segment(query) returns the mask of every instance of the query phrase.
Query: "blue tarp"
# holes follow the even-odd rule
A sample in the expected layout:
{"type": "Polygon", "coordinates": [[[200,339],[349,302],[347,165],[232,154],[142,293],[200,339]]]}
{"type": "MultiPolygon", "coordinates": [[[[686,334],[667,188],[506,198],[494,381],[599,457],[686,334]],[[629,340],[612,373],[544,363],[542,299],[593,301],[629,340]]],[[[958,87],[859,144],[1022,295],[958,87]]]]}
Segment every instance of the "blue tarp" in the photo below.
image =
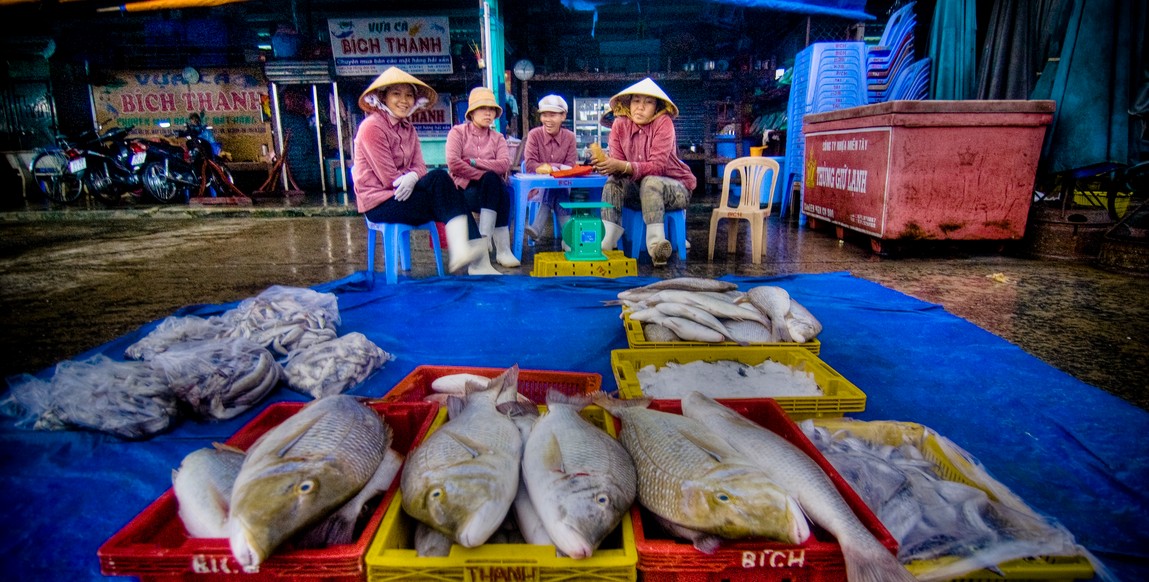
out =
{"type": "MultiPolygon", "coordinates": [[[[758,284],[780,284],[824,322],[821,358],[867,394],[867,409],[857,418],[912,421],[930,426],[978,457],[994,476],[1040,512],[1056,518],[1124,580],[1149,580],[1149,488],[1149,460],[1143,442],[1149,431],[1149,413],[1055,369],[1001,339],[932,305],[845,273],[764,278],[723,277],[745,289],[758,284]]],[[[339,333],[359,331],[398,357],[353,392],[378,397],[420,364],[566,370],[602,374],[604,389],[615,389],[609,352],[627,346],[617,307],[602,306],[620,290],[654,281],[636,277],[618,279],[501,277],[460,277],[406,280],[367,291],[361,273],[316,288],[337,293],[343,322],[339,333]]],[[[169,432],[140,443],[84,432],[34,432],[14,428],[10,419],[0,419],[0,485],[8,496],[0,511],[0,572],[5,580],[80,580],[100,578],[97,548],[169,487],[171,471],[188,452],[230,437],[257,414],[257,410],[220,424],[183,421],[169,432]]],[[[154,322],[77,358],[102,353],[120,359],[124,349],[155,326],[154,322]]],[[[183,308],[177,314],[214,315],[234,305],[208,305],[183,308]]],[[[302,400],[303,396],[280,388],[271,400],[302,400]]]]}

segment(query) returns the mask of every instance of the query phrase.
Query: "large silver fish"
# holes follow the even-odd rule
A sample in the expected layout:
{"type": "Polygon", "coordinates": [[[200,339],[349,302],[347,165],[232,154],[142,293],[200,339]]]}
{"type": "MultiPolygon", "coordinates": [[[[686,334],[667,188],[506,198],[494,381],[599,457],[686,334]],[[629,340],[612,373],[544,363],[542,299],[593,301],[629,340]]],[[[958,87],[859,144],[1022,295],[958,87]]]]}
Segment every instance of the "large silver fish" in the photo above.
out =
{"type": "MultiPolygon", "coordinates": [[[[235,481],[231,496],[229,520],[230,546],[235,559],[249,572],[256,572],[263,561],[284,541],[355,500],[362,500],[386,490],[397,472],[394,463],[384,463],[392,438],[391,429],[378,414],[350,395],[333,395],[314,401],[264,435],[248,450],[246,459],[235,481]]],[[[352,515],[351,522],[327,527],[331,539],[351,537],[330,530],[343,527],[348,533],[354,524],[352,515]]]]}
{"type": "Polygon", "coordinates": [[[216,443],[213,448],[198,449],[184,457],[178,470],[172,470],[173,489],[178,505],[178,514],[190,536],[194,538],[227,538],[227,523],[231,493],[235,480],[245,459],[244,451],[216,443]]]}
{"type": "Polygon", "coordinates": [[[465,404],[460,412],[427,437],[409,456],[401,475],[402,507],[407,514],[445,534],[464,547],[475,547],[484,543],[503,522],[518,489],[522,441],[519,430],[511,419],[495,410],[497,401],[506,400],[505,392],[516,392],[518,369],[516,365],[485,385],[474,383],[468,385],[465,404]]]}
{"type": "Polygon", "coordinates": [[[634,502],[636,491],[636,472],[630,456],[618,441],[583,418],[578,412],[592,402],[590,397],[568,396],[552,389],[547,396],[548,411],[535,425],[524,447],[522,462],[523,475],[531,501],[556,548],[567,556],[577,559],[588,558],[603,540],[618,524],[634,502]]]}
{"type": "Polygon", "coordinates": [[[673,533],[691,540],[699,550],[710,554],[718,548],[718,536],[723,538],[768,537],[796,544],[805,541],[809,535],[809,527],[796,502],[761,470],[700,422],[683,416],[649,409],[649,399],[622,400],[600,397],[595,401],[623,421],[620,440],[633,459],[638,477],[638,497],[643,506],[664,520],[673,533]]]}
{"type": "Polygon", "coordinates": [[[746,292],[744,300],[748,301],[762,313],[768,317],[773,327],[774,332],[778,334],[781,340],[785,342],[795,341],[786,323],[786,317],[791,307],[791,299],[789,294],[785,289],[775,286],[756,286],[746,292]]]}
{"type": "Polygon", "coordinates": [[[683,414],[701,422],[719,434],[732,446],[769,474],[771,478],[795,496],[807,516],[834,536],[841,546],[846,566],[847,578],[850,582],[912,582],[916,578],[906,570],[892,553],[884,547],[860,521],[825,473],[808,455],[779,435],[698,392],[693,392],[682,401],[683,414]]]}

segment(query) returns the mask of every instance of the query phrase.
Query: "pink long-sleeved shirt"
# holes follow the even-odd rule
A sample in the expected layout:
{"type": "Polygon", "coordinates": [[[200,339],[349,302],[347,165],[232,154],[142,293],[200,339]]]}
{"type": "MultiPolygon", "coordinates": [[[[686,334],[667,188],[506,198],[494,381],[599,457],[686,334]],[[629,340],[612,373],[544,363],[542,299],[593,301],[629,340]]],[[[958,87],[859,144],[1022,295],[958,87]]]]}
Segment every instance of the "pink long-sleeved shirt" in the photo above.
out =
{"type": "Polygon", "coordinates": [[[610,157],[631,162],[633,171],[632,179],[637,182],[644,177],[653,175],[667,177],[680,181],[689,191],[693,191],[698,183],[690,168],[678,157],[676,134],[673,120],[668,114],[658,115],[648,124],[639,126],[627,117],[619,116],[614,121],[609,139],[610,157]]]}
{"type": "Polygon", "coordinates": [[[470,181],[479,179],[487,171],[492,171],[501,176],[507,176],[510,168],[510,159],[509,148],[503,135],[490,129],[481,129],[468,121],[452,127],[448,134],[445,146],[445,152],[449,174],[458,188],[465,188],[470,181]],[[475,160],[475,167],[470,164],[471,158],[475,160]]]}
{"type": "Polygon", "coordinates": [[[426,167],[417,133],[412,124],[406,120],[399,120],[383,112],[376,112],[367,116],[360,125],[355,137],[355,149],[352,174],[358,212],[364,213],[394,196],[393,180],[413,170],[420,178],[426,174],[426,167]]]}
{"type": "Polygon", "coordinates": [[[528,132],[524,151],[525,171],[529,173],[536,173],[537,168],[543,164],[564,164],[572,167],[578,163],[577,154],[576,139],[574,133],[564,128],[560,128],[558,134],[553,136],[547,133],[545,128],[540,126],[532,129],[528,132]]]}

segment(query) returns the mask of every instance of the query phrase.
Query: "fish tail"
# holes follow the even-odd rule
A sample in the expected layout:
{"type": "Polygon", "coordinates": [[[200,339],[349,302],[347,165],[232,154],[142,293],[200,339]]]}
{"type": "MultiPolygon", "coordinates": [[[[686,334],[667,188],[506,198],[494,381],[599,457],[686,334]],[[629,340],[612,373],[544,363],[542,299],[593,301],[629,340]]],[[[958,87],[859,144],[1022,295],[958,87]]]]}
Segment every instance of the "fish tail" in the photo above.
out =
{"type": "Polygon", "coordinates": [[[864,544],[850,543],[841,543],[846,568],[847,578],[850,582],[917,582],[917,578],[900,563],[895,555],[891,553],[874,538],[871,543],[864,544]]]}
{"type": "Polygon", "coordinates": [[[639,407],[644,408],[648,407],[652,400],[651,398],[628,399],[622,399],[614,398],[604,392],[599,392],[593,396],[593,402],[603,408],[612,413],[633,407],[639,407]]]}
{"type": "Polygon", "coordinates": [[[619,299],[614,300],[603,300],[602,303],[605,306],[619,306],[624,304],[623,300],[619,299]]]}
{"type": "Polygon", "coordinates": [[[555,405],[569,405],[577,407],[580,410],[593,403],[595,396],[584,394],[566,394],[554,388],[550,388],[547,393],[546,400],[548,406],[555,405]]]}

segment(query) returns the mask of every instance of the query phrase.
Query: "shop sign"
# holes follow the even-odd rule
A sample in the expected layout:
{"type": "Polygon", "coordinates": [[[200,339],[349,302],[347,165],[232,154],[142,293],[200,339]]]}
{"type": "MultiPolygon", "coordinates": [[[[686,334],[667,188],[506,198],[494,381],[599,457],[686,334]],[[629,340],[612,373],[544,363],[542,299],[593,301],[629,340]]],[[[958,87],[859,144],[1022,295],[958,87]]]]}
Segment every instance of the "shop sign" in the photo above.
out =
{"type": "Polygon", "coordinates": [[[865,129],[810,133],[805,136],[806,165],[804,169],[804,197],[803,210],[808,216],[849,227],[855,230],[876,236],[882,236],[884,229],[888,171],[890,156],[890,130],[886,129],[865,129]]]}
{"type": "Polygon", "coordinates": [[[446,137],[453,123],[452,116],[451,95],[439,93],[438,102],[416,112],[410,116],[410,120],[415,127],[420,137],[446,137]]]}
{"type": "Polygon", "coordinates": [[[205,124],[211,126],[215,138],[234,161],[257,161],[262,159],[263,146],[271,146],[271,131],[269,122],[268,86],[260,70],[253,68],[110,71],[105,84],[91,86],[96,120],[104,128],[134,126],[131,136],[154,139],[169,138],[178,130],[185,127],[190,113],[201,113],[205,124]]]}
{"type": "Polygon", "coordinates": [[[378,75],[391,66],[396,66],[413,75],[430,74],[451,74],[451,69],[449,17],[381,17],[374,18],[329,19],[328,23],[336,74],[342,76],[363,76],[378,75]]]}

